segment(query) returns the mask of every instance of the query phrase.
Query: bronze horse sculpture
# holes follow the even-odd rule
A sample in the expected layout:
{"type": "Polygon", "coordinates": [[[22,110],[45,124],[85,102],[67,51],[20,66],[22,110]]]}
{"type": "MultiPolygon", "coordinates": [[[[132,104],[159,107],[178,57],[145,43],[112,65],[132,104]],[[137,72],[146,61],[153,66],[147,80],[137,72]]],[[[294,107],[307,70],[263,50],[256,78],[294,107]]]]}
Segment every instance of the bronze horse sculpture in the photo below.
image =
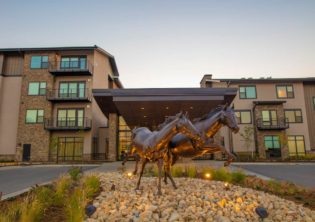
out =
{"type": "MultiPolygon", "coordinates": [[[[166,155],[165,149],[168,145],[170,141],[176,134],[180,133],[196,141],[200,141],[200,136],[199,138],[198,132],[194,127],[189,120],[186,115],[183,115],[183,113],[180,113],[174,117],[167,119],[163,125],[163,129],[158,131],[151,131],[145,127],[136,128],[132,131],[133,135],[133,139],[129,156],[133,155],[136,152],[142,160],[142,165],[136,189],[139,189],[141,179],[145,167],[148,162],[157,162],[159,171],[158,194],[161,194],[161,176],[163,164],[163,159],[166,159],[165,153],[166,155]]],[[[172,178],[170,177],[171,180],[175,186],[175,184],[172,178]]],[[[139,158],[136,158],[137,163],[135,164],[137,165],[139,158]]],[[[133,173],[136,174],[137,170],[133,173]]]]}
{"type": "MultiPolygon", "coordinates": [[[[176,190],[176,185],[170,173],[171,166],[175,164],[179,157],[196,157],[208,153],[214,153],[220,151],[226,153],[228,157],[225,166],[229,165],[234,158],[234,155],[224,147],[214,142],[214,136],[223,125],[227,126],[236,134],[239,130],[233,109],[225,105],[212,110],[206,115],[198,119],[195,119],[192,124],[185,115],[180,114],[174,117],[169,117],[164,123],[160,125],[160,131],[155,131],[151,134],[161,134],[160,141],[157,146],[151,146],[149,149],[141,139],[145,139],[145,134],[141,137],[136,138],[139,131],[146,131],[149,129],[143,127],[134,129],[133,132],[134,137],[129,156],[133,156],[137,152],[142,160],[142,165],[136,189],[139,189],[141,179],[145,166],[148,161],[158,161],[159,177],[158,194],[161,194],[161,186],[160,182],[161,178],[161,169],[164,162],[164,182],[167,183],[167,176],[171,181],[173,186],[176,190]],[[172,130],[167,130],[171,126],[176,127],[172,130]],[[176,125],[180,123],[181,128],[176,125]]],[[[139,160],[136,155],[136,164],[134,174],[136,174],[139,160]]],[[[128,160],[128,156],[124,161],[123,164],[128,160]]]]}

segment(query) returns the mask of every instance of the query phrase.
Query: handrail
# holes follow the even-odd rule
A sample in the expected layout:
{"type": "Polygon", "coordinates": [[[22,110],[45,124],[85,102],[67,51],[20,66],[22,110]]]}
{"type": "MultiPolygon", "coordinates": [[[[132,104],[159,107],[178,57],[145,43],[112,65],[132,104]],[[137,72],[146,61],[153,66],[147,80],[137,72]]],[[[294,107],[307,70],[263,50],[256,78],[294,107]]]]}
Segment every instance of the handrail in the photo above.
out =
{"type": "Polygon", "coordinates": [[[81,129],[87,128],[91,128],[92,124],[92,120],[90,118],[84,117],[69,117],[65,118],[61,117],[57,117],[59,118],[55,118],[45,119],[45,121],[44,125],[46,129],[74,129],[72,128],[78,129],[83,128],[81,129]]]}

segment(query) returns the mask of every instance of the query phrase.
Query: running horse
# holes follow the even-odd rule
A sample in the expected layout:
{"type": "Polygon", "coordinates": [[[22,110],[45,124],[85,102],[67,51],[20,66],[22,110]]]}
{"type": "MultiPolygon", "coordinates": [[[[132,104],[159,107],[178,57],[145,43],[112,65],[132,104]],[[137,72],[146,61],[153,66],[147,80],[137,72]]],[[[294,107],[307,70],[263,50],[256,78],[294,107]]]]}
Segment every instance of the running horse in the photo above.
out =
{"type": "MultiPolygon", "coordinates": [[[[164,154],[160,157],[159,161],[161,161],[160,165],[164,163],[164,182],[167,183],[167,177],[171,180],[173,187],[176,189],[175,183],[170,173],[171,166],[175,164],[179,157],[197,157],[206,154],[210,154],[221,151],[227,154],[228,158],[224,165],[228,166],[236,156],[229,151],[229,150],[214,141],[214,136],[222,126],[227,126],[236,134],[239,130],[233,109],[226,105],[217,107],[204,116],[188,123],[186,122],[187,126],[190,126],[191,133],[186,132],[184,133],[181,132],[170,134],[168,142],[163,144],[164,148],[164,154]],[[195,136],[192,136],[193,132],[195,136]]],[[[132,147],[129,156],[133,156],[136,150],[141,157],[142,149],[139,147],[136,149],[132,147]]],[[[138,166],[139,158],[136,158],[136,164],[134,174],[136,174],[138,166]]],[[[140,184],[140,180],[144,169],[144,165],[142,165],[138,185],[140,184]]],[[[162,127],[163,129],[167,123],[162,123],[162,127]]],[[[124,161],[125,163],[128,159],[128,156],[124,161]]]]}
{"type": "MultiPolygon", "coordinates": [[[[136,162],[136,170],[140,157],[142,161],[142,164],[140,173],[137,184],[136,190],[138,190],[140,185],[141,178],[143,174],[145,166],[149,162],[157,162],[159,175],[158,186],[158,194],[161,195],[161,181],[162,173],[163,161],[166,157],[167,152],[166,148],[167,148],[170,141],[176,134],[180,133],[190,139],[196,141],[200,141],[200,137],[198,132],[189,120],[186,113],[185,115],[181,112],[175,116],[167,118],[160,129],[160,130],[151,132],[147,127],[142,127],[136,128],[132,130],[132,142],[129,156],[133,156],[136,152],[138,156],[135,156],[136,162]]],[[[123,164],[127,161],[128,157],[126,157],[123,164]]],[[[137,170],[133,173],[136,174],[137,170]]],[[[172,183],[174,181],[171,179],[172,183]]]]}

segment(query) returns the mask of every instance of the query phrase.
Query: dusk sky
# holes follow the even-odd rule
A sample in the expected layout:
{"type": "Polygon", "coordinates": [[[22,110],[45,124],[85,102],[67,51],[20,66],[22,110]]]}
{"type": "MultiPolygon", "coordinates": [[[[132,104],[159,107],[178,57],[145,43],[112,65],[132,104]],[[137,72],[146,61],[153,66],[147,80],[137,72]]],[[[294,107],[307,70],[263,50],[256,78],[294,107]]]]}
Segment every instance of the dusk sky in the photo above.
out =
{"type": "Polygon", "coordinates": [[[263,0],[259,1],[247,0],[218,0],[192,1],[180,0],[176,1],[148,0],[114,0],[110,1],[102,0],[55,0],[51,1],[19,0],[0,0],[0,48],[19,47],[38,47],[98,45],[115,56],[122,82],[126,88],[161,87],[198,87],[202,76],[207,73],[213,74],[215,78],[268,77],[315,77],[315,0],[263,0]]]}

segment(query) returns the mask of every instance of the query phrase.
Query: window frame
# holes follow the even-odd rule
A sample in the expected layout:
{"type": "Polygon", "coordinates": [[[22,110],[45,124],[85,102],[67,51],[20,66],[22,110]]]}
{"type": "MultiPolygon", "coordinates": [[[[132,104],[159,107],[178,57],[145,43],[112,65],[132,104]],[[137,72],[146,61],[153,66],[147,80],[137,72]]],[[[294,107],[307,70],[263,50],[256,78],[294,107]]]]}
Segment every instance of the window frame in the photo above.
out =
{"type": "Polygon", "coordinates": [[[277,99],[294,99],[295,97],[294,89],[293,84],[278,84],[275,86],[277,99]],[[285,87],[286,89],[286,97],[279,97],[278,91],[278,87],[285,87]],[[291,86],[292,88],[292,97],[288,97],[288,86],[291,86]]]}
{"type": "Polygon", "coordinates": [[[30,65],[30,69],[48,69],[49,60],[49,56],[47,55],[33,55],[31,56],[30,65]],[[40,60],[40,67],[32,67],[32,61],[33,57],[38,57],[42,58],[40,60]],[[47,62],[45,61],[43,61],[43,57],[47,57],[47,62]],[[48,64],[45,66],[43,66],[43,64],[48,64]]]}
{"type": "Polygon", "coordinates": [[[65,70],[77,69],[78,70],[84,70],[88,69],[88,62],[87,55],[62,55],[60,58],[60,65],[59,63],[60,69],[65,70]],[[76,66],[71,66],[71,59],[74,59],[72,58],[76,58],[79,60],[77,61],[78,65],[76,66]],[[69,59],[68,64],[70,65],[66,66],[63,66],[63,59],[69,59]],[[81,67],[81,63],[83,64],[81,60],[81,59],[85,59],[85,67],[83,68],[81,67]]]}
{"type": "Polygon", "coordinates": [[[278,135],[264,135],[264,146],[265,150],[272,149],[280,149],[281,151],[281,145],[280,136],[278,135]],[[265,138],[267,137],[272,137],[272,141],[271,139],[273,146],[272,148],[266,147],[266,139],[265,138]],[[279,144],[279,148],[275,148],[274,145],[274,140],[275,142],[274,137],[278,137],[279,144]]]}
{"type": "Polygon", "coordinates": [[[85,109],[83,108],[58,108],[57,111],[57,125],[59,128],[59,111],[65,110],[66,112],[66,126],[62,126],[61,124],[61,127],[70,127],[72,126],[69,126],[69,122],[67,121],[69,121],[68,112],[70,110],[75,110],[75,127],[80,127],[82,126],[79,126],[78,122],[79,120],[78,115],[78,111],[83,111],[82,128],[84,125],[85,127],[85,109]]]}
{"type": "MultiPolygon", "coordinates": [[[[304,155],[306,154],[305,139],[304,135],[287,135],[287,140],[289,143],[289,137],[294,137],[294,140],[293,140],[295,143],[296,153],[294,154],[298,154],[295,156],[300,156],[298,152],[296,151],[298,151],[297,146],[297,141],[299,141],[295,138],[299,137],[303,137],[304,149],[304,155]]],[[[289,157],[290,155],[290,150],[288,145],[289,157]]]]}
{"type": "Polygon", "coordinates": [[[257,99],[257,89],[256,85],[239,85],[239,99],[257,99]],[[247,92],[246,88],[248,87],[254,87],[255,91],[255,97],[251,98],[247,98],[247,92]],[[240,91],[241,87],[244,87],[245,89],[245,98],[242,98],[241,95],[241,89],[240,91]]]}
{"type": "Polygon", "coordinates": [[[286,122],[291,124],[292,123],[303,123],[303,116],[302,109],[284,109],[284,114],[285,120],[286,122]],[[301,113],[301,122],[295,122],[297,121],[293,122],[287,121],[289,120],[286,116],[286,112],[288,111],[293,111],[294,113],[295,121],[296,119],[296,111],[300,111],[301,113]]]}
{"type": "Polygon", "coordinates": [[[45,96],[47,92],[47,82],[45,81],[38,81],[40,82],[34,81],[32,81],[28,83],[28,88],[27,95],[30,96],[45,96]],[[38,86],[38,93],[36,94],[30,94],[29,91],[31,82],[32,83],[36,83],[40,84],[38,86]],[[41,94],[41,90],[44,89],[45,89],[45,93],[43,94],[41,94]],[[42,88],[41,86],[44,82],[45,84],[45,88],[42,88]]]}
{"type": "Polygon", "coordinates": [[[246,109],[242,110],[234,110],[235,113],[238,112],[240,113],[240,122],[238,122],[238,118],[236,117],[238,124],[252,124],[253,123],[252,118],[252,114],[251,110],[247,110],[246,109]],[[249,112],[250,116],[250,122],[248,123],[244,123],[242,122],[241,113],[243,112],[249,112]]]}
{"type": "Polygon", "coordinates": [[[45,110],[43,109],[26,109],[25,116],[25,124],[43,124],[45,119],[45,110]],[[36,111],[36,122],[28,122],[27,119],[27,112],[29,111],[36,111]],[[39,122],[39,118],[37,117],[39,117],[38,112],[41,111],[43,112],[42,119],[43,119],[42,122],[39,122]]]}
{"type": "Polygon", "coordinates": [[[313,108],[315,111],[315,96],[312,97],[313,108]]]}
{"type": "MultiPolygon", "coordinates": [[[[69,96],[70,92],[69,91],[69,84],[74,83],[78,84],[77,85],[77,89],[76,87],[77,90],[76,97],[73,98],[86,98],[87,96],[87,83],[86,81],[82,81],[78,80],[80,81],[60,81],[58,84],[58,97],[62,98],[61,97],[61,95],[64,93],[61,93],[61,84],[67,84],[68,87],[66,88],[68,89],[66,94],[69,96]],[[80,97],[80,84],[83,83],[84,85],[84,90],[83,92],[84,96],[82,97],[80,97]]],[[[68,98],[72,98],[70,97],[65,97],[68,98]]]]}

